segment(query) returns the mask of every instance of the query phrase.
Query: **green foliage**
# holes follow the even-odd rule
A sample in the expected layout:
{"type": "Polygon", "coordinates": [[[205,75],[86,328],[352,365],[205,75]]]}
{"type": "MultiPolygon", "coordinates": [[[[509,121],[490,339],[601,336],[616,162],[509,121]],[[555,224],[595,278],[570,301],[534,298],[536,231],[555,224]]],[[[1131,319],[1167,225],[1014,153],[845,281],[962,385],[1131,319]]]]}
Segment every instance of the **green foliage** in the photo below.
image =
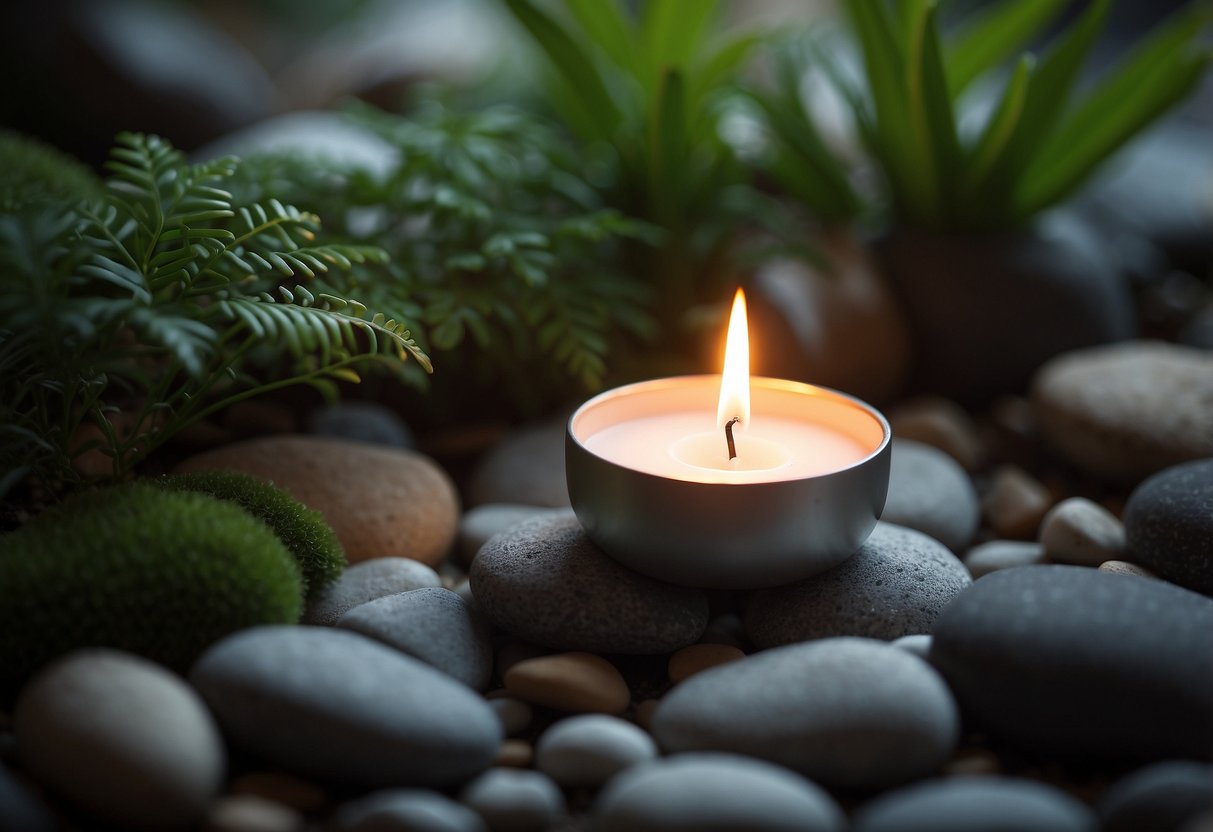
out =
{"type": "Polygon", "coordinates": [[[261,624],[295,623],[301,611],[300,570],[282,543],[267,526],[237,506],[200,494],[170,492],[147,484],[133,483],[77,494],[0,539],[0,692],[7,695],[47,661],[82,646],[105,646],[132,651],[183,672],[208,645],[233,631],[261,624]]]}
{"type": "MultiPolygon", "coordinates": [[[[1003,0],[988,7],[945,43],[938,32],[935,0],[849,0],[845,4],[850,28],[862,55],[866,88],[853,85],[840,65],[827,63],[827,71],[849,102],[864,143],[882,170],[892,212],[901,225],[938,230],[990,229],[1018,225],[1074,193],[1110,155],[1188,93],[1209,65],[1210,52],[1199,43],[1212,18],[1208,4],[1193,4],[1156,28],[1117,66],[1084,90],[1077,90],[1079,74],[1104,25],[1110,0],[1092,0],[1079,18],[1060,34],[1039,59],[1028,52],[1019,56],[1003,84],[1002,92],[980,129],[969,135],[960,130],[963,91],[1038,34],[1065,6],[1064,0],[1003,0]]],[[[861,207],[850,192],[845,168],[823,145],[794,88],[800,74],[794,66],[786,71],[781,92],[755,94],[776,142],[770,169],[790,190],[828,219],[848,219],[861,207]]]]}
{"type": "Polygon", "coordinates": [[[49,203],[95,197],[101,193],[102,183],[88,168],[75,159],[41,142],[8,130],[0,129],[0,212],[7,213],[49,203]]]}
{"type": "Polygon", "coordinates": [[[650,282],[659,289],[665,319],[672,320],[694,300],[719,296],[722,264],[739,228],[762,223],[755,215],[752,194],[745,193],[746,173],[721,135],[724,95],[760,40],[758,33],[726,34],[716,0],[648,0],[635,15],[622,0],[573,0],[549,11],[538,0],[504,0],[507,8],[537,44],[546,60],[549,99],[561,118],[587,146],[610,149],[612,205],[656,224],[667,231],[662,245],[643,267],[650,282]]]}
{"type": "Polygon", "coordinates": [[[71,460],[95,449],[111,461],[105,476],[120,477],[182,428],[220,408],[263,391],[303,382],[329,389],[335,380],[358,380],[354,368],[378,362],[396,364],[410,357],[428,370],[430,364],[402,324],[378,314],[368,318],[365,306],[335,292],[311,291],[306,285],[361,264],[384,263],[387,254],[373,246],[318,243],[319,219],[269,195],[257,202],[239,202],[221,186],[238,168],[233,158],[192,166],[163,139],[123,133],[111,157],[106,192],[95,198],[38,205],[0,215],[0,495],[30,473],[51,490],[82,479],[71,460]],[[259,374],[273,360],[279,365],[259,374]]]}
{"type": "Polygon", "coordinates": [[[168,490],[198,493],[236,504],[254,517],[264,522],[287,548],[300,568],[304,595],[309,599],[340,577],[345,565],[345,556],[337,537],[320,513],[306,507],[284,490],[246,474],[231,472],[216,471],[171,475],[157,478],[151,483],[168,490]]]}
{"type": "Polygon", "coordinates": [[[510,107],[494,106],[464,115],[429,96],[406,118],[363,107],[352,111],[350,117],[397,149],[396,160],[384,173],[345,167],[327,161],[280,154],[249,158],[233,186],[254,200],[271,191],[323,213],[325,226],[344,238],[381,247],[391,253],[391,264],[371,281],[357,270],[342,276],[340,288],[358,292],[366,301],[398,317],[418,321],[417,339],[436,355],[466,396],[478,387],[507,387],[523,410],[541,399],[567,395],[570,378],[589,390],[601,385],[611,346],[625,339],[639,340],[651,335],[650,296],[642,282],[617,267],[621,240],[654,240],[654,230],[605,207],[598,192],[588,184],[590,164],[572,152],[567,142],[539,120],[510,107]]]}

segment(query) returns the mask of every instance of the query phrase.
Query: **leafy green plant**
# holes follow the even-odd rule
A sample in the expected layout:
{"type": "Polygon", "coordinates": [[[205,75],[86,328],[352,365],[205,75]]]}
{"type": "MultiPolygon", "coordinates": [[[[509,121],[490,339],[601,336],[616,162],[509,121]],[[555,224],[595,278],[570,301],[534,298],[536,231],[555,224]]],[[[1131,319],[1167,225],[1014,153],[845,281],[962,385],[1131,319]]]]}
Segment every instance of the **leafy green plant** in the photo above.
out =
{"type": "Polygon", "coordinates": [[[234,504],[195,493],[176,493],[139,482],[75,494],[15,531],[0,537],[0,698],[9,694],[44,663],[81,646],[106,646],[135,652],[184,672],[203,649],[230,632],[260,624],[285,624],[297,622],[302,606],[300,572],[295,560],[269,527],[234,504]]]}
{"type": "Polygon", "coordinates": [[[720,23],[720,6],[713,0],[647,0],[635,16],[621,0],[571,0],[550,11],[535,0],[505,0],[505,5],[538,46],[546,60],[548,97],[559,116],[586,146],[609,149],[611,205],[656,224],[666,232],[661,246],[640,264],[648,281],[658,289],[662,319],[673,322],[692,302],[717,295],[723,278],[730,276],[727,256],[740,228],[759,224],[744,170],[721,135],[723,96],[761,38],[757,32],[728,33],[720,23]]]}
{"type": "MultiPolygon", "coordinates": [[[[862,57],[866,86],[855,84],[836,59],[823,58],[824,67],[849,103],[863,142],[882,172],[891,212],[902,226],[941,230],[991,229],[1018,225],[1074,193],[1106,158],[1194,88],[1209,63],[1210,53],[1198,38],[1211,19],[1209,6],[1197,3],[1155,28],[1126,58],[1087,89],[1079,89],[1079,74],[1108,17],[1109,0],[1092,0],[1079,18],[1055,39],[1039,59],[1028,52],[1019,56],[1003,84],[1002,92],[980,129],[969,135],[960,129],[963,92],[1039,33],[1066,6],[1065,0],[1008,0],[989,6],[947,40],[940,36],[934,0],[846,0],[848,23],[862,57]]],[[[799,67],[785,62],[779,91],[754,95],[775,140],[769,170],[793,193],[827,219],[850,220],[863,208],[845,167],[829,149],[798,95],[799,67]]]]}
{"type": "Polygon", "coordinates": [[[0,215],[0,494],[29,475],[52,490],[87,478],[73,462],[92,451],[107,460],[100,477],[122,478],[147,455],[186,426],[230,404],[268,390],[306,382],[330,392],[336,380],[357,381],[357,368],[378,362],[396,364],[410,357],[429,370],[429,361],[402,324],[337,293],[309,289],[319,275],[342,273],[359,264],[384,263],[387,254],[374,246],[319,243],[319,218],[270,196],[260,201],[237,202],[221,185],[234,174],[238,161],[228,158],[192,166],[167,142],[155,136],[122,134],[111,156],[106,192],[96,198],[44,203],[0,215]]]}

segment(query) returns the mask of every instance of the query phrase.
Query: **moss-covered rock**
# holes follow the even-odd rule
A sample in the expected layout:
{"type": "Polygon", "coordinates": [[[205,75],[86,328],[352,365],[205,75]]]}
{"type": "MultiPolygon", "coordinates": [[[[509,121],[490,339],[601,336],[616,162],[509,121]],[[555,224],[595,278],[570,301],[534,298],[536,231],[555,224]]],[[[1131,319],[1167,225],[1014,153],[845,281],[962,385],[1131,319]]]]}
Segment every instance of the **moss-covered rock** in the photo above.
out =
{"type": "Polygon", "coordinates": [[[285,491],[247,474],[232,472],[213,471],[163,476],[156,479],[153,484],[173,490],[201,493],[236,504],[268,525],[292,554],[300,567],[305,595],[310,599],[340,576],[345,566],[345,555],[335,533],[319,512],[309,509],[285,491]]]}
{"type": "Polygon", "coordinates": [[[24,680],[45,662],[80,646],[106,646],[131,651],[183,672],[206,647],[228,633],[254,625],[296,622],[302,607],[300,567],[268,526],[236,505],[201,494],[169,491],[146,484],[136,483],[77,495],[40,515],[21,529],[0,537],[0,697],[10,697],[24,680]]]}
{"type": "Polygon", "coordinates": [[[71,202],[98,195],[103,191],[102,181],[78,160],[40,141],[9,130],[0,129],[0,211],[16,211],[27,207],[62,201],[71,202]]]}

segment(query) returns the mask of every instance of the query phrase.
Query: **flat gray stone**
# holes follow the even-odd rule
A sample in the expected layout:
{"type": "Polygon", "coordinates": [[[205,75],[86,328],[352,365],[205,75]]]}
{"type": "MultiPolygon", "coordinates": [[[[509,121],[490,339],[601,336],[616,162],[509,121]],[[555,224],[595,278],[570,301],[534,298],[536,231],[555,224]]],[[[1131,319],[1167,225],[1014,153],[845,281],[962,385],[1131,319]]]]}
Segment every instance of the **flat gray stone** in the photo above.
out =
{"type": "Polygon", "coordinates": [[[556,722],[541,735],[535,749],[535,767],[549,776],[558,784],[567,788],[585,787],[598,788],[624,769],[656,758],[658,754],[656,744],[648,733],[631,723],[615,717],[601,714],[590,714],[571,717],[556,722]]]}
{"type": "Polygon", "coordinates": [[[461,802],[479,814],[491,832],[538,832],[548,828],[565,814],[564,796],[550,778],[540,772],[522,769],[495,768],[485,772],[467,785],[460,793],[461,802]]]}
{"type": "Polygon", "coordinates": [[[425,587],[439,587],[442,581],[433,568],[412,559],[396,557],[382,557],[361,562],[348,567],[337,581],[325,588],[305,611],[301,623],[330,626],[335,625],[342,615],[353,608],[379,598],[425,587]]]}
{"type": "Polygon", "coordinates": [[[714,753],[685,754],[633,767],[610,782],[593,805],[594,828],[603,832],[701,832],[705,830],[745,830],[749,832],[839,832],[846,826],[842,811],[832,797],[817,785],[784,768],[742,756],[714,753]]]}
{"type": "Polygon", "coordinates": [[[755,645],[762,648],[835,636],[858,636],[886,640],[919,633],[929,633],[941,610],[971,582],[967,569],[945,546],[924,534],[881,521],[864,544],[852,557],[830,570],[797,583],[756,592],[750,598],[745,614],[746,633],[755,645]]]}
{"type": "Polygon", "coordinates": [[[1132,561],[1147,567],[1168,580],[1207,595],[1213,595],[1213,458],[1179,465],[1161,472],[1142,483],[1131,495],[1125,510],[1126,534],[1132,561]]]}
{"type": "Polygon", "coordinates": [[[194,666],[190,676],[233,743],[288,770],[316,778],[368,786],[393,785],[449,786],[459,784],[491,765],[503,735],[499,721],[483,699],[463,685],[418,660],[358,634],[324,627],[257,627],[234,634],[211,647],[194,666]]]}
{"type": "Polygon", "coordinates": [[[996,571],[1023,566],[1037,565],[1045,561],[1045,553],[1042,545],[1035,542],[1007,540],[993,540],[971,548],[963,557],[963,562],[974,580],[996,571]]]}
{"type": "Polygon", "coordinates": [[[571,512],[562,515],[532,519],[493,538],[480,551],[470,569],[471,588],[478,608],[497,626],[521,638],[560,650],[641,654],[666,653],[695,642],[707,627],[709,609],[706,595],[702,591],[666,584],[624,568],[590,541],[571,512]]]}
{"type": "Polygon", "coordinates": [[[927,445],[907,440],[893,440],[888,496],[882,516],[885,521],[918,530],[938,540],[954,552],[963,552],[976,533],[980,517],[980,505],[976,491],[968,475],[958,463],[945,453],[927,445]]]}
{"type": "Polygon", "coordinates": [[[944,762],[953,749],[959,733],[959,712],[945,683],[927,663],[887,643],[862,638],[834,638],[771,649],[697,674],[676,687],[662,699],[652,719],[652,731],[660,746],[669,753],[692,751],[726,751],[765,759],[789,767],[828,787],[870,789],[883,788],[927,775],[944,762]]]}
{"type": "Polygon", "coordinates": [[[934,629],[930,661],[945,677],[972,726],[1038,754],[1121,760],[1179,757],[1208,758],[1213,752],[1213,600],[1170,584],[1076,566],[1046,565],[1004,570],[979,579],[944,611],[934,629]]]}
{"type": "Polygon", "coordinates": [[[487,828],[477,813],[440,793],[424,789],[385,789],[344,804],[335,813],[332,823],[332,832],[485,832],[487,828]]]}
{"type": "Polygon", "coordinates": [[[979,777],[958,777],[915,784],[880,796],[860,809],[851,828],[853,832],[976,832],[1095,832],[1097,825],[1094,814],[1083,803],[1053,787],[1032,780],[983,776],[979,777]]]}
{"type": "Polygon", "coordinates": [[[1098,799],[1096,809],[1100,819],[1102,832],[1171,832],[1190,828],[1184,825],[1213,810],[1213,765],[1187,760],[1174,760],[1147,765],[1113,784],[1098,799]]]}
{"type": "Polygon", "coordinates": [[[566,419],[553,419],[524,426],[507,436],[487,452],[471,475],[467,491],[468,503],[472,506],[495,503],[511,503],[550,507],[566,507],[570,505],[565,476],[564,448],[566,419]]]}
{"type": "Polygon", "coordinates": [[[222,785],[227,758],[216,722],[196,693],[177,675],[141,657],[108,649],[91,649],[74,652],[44,669],[26,686],[14,710],[14,726],[21,763],[34,778],[68,797],[77,806],[120,828],[179,828],[196,822],[222,785]]]}
{"type": "Polygon", "coordinates": [[[338,620],[336,626],[368,636],[415,657],[478,691],[487,689],[492,673],[493,657],[490,625],[454,592],[438,587],[425,587],[373,600],[351,609],[338,620]]]}

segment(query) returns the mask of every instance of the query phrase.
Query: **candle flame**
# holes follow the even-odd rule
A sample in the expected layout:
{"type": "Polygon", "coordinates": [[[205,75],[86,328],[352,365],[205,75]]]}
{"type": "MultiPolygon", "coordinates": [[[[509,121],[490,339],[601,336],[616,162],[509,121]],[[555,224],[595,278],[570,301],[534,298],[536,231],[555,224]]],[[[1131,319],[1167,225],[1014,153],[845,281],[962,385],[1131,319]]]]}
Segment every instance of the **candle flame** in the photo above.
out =
{"type": "Polygon", "coordinates": [[[729,420],[737,418],[743,427],[750,421],[749,358],[748,329],[745,296],[739,287],[734,298],[727,334],[720,392],[718,403],[717,426],[721,430],[729,420]]]}

